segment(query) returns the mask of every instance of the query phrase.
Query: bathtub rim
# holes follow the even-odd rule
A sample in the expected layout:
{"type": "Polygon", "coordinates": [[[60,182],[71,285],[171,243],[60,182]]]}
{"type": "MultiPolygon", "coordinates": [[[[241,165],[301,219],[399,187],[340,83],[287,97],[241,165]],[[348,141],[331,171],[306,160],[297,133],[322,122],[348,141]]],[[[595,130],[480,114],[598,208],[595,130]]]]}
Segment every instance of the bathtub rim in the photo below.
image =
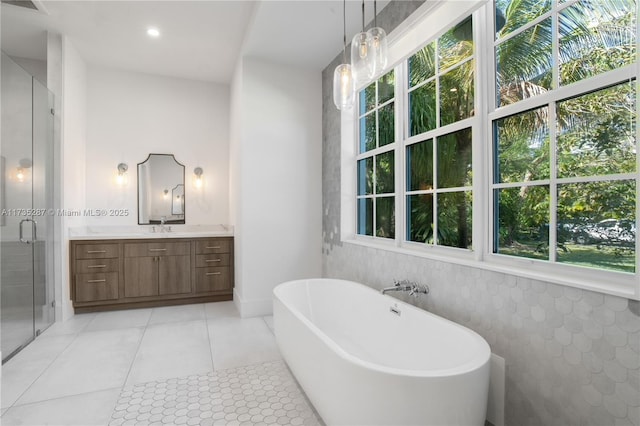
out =
{"type": "Polygon", "coordinates": [[[463,375],[477,370],[489,365],[491,354],[490,346],[482,336],[467,327],[400,300],[387,295],[382,295],[374,289],[361,283],[349,280],[326,278],[311,278],[288,281],[278,284],[273,290],[274,302],[279,302],[287,311],[298,319],[314,333],[324,343],[340,357],[350,363],[382,373],[404,377],[441,378],[463,375]],[[302,283],[314,282],[317,281],[333,281],[361,287],[365,291],[373,292],[382,297],[389,297],[391,303],[399,304],[404,309],[409,309],[428,316],[437,321],[441,321],[450,326],[454,326],[467,334],[473,340],[477,342],[481,353],[478,354],[469,361],[452,368],[432,370],[419,370],[391,367],[378,364],[360,358],[346,351],[310,320],[301,313],[292,309],[282,300],[281,295],[287,288],[302,283]]]}

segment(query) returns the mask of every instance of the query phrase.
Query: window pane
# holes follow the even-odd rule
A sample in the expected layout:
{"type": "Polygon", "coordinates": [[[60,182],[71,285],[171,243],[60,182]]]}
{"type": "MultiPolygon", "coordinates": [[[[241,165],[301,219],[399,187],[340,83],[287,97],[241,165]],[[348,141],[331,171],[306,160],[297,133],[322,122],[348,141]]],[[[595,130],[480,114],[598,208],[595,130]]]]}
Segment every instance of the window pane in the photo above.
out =
{"type": "Polygon", "coordinates": [[[435,79],[409,93],[410,124],[409,122],[411,136],[419,134],[436,128],[436,86],[435,79]]]}
{"type": "Polygon", "coordinates": [[[494,214],[496,218],[494,241],[494,253],[504,254],[521,257],[548,260],[549,233],[548,228],[550,214],[549,209],[549,186],[530,186],[526,187],[499,189],[494,191],[494,201],[495,209],[494,214]]]}
{"type": "Polygon", "coordinates": [[[435,42],[432,42],[416,53],[416,54],[409,58],[409,87],[413,87],[435,75],[435,42]]]}
{"type": "Polygon", "coordinates": [[[558,169],[558,177],[588,176],[635,172],[636,168],[636,126],[635,105],[636,101],[635,82],[615,86],[579,97],[558,103],[557,116],[559,134],[557,143],[558,169]]]}
{"type": "Polygon", "coordinates": [[[395,129],[394,122],[395,124],[394,109],[394,102],[392,102],[380,108],[378,112],[379,130],[379,146],[383,146],[395,142],[395,129]]]}
{"type": "Polygon", "coordinates": [[[549,139],[547,122],[548,116],[548,107],[541,108],[501,119],[494,122],[495,151],[498,157],[494,162],[494,183],[511,182],[526,182],[549,178],[549,139]]]}
{"type": "Polygon", "coordinates": [[[534,20],[550,10],[551,6],[551,0],[496,0],[496,15],[502,15],[504,19],[503,27],[498,31],[497,38],[504,36],[534,20]]]}
{"type": "Polygon", "coordinates": [[[376,103],[376,86],[374,82],[360,92],[360,99],[359,103],[360,107],[359,115],[362,115],[371,110],[375,107],[376,103]]]}
{"type": "Polygon", "coordinates": [[[408,146],[406,149],[407,185],[406,191],[429,190],[433,189],[433,139],[428,140],[408,146]]]}
{"type": "Polygon", "coordinates": [[[635,61],[636,32],[635,3],[631,0],[601,1],[579,2],[562,11],[559,17],[560,84],[567,84],[630,64],[635,61]]]}
{"type": "Polygon", "coordinates": [[[474,112],[474,61],[470,60],[440,77],[440,116],[441,126],[453,123],[472,116],[474,112]]]}
{"type": "Polygon", "coordinates": [[[393,193],[395,192],[394,174],[394,151],[389,151],[389,152],[376,156],[376,194],[393,193]]]}
{"type": "Polygon", "coordinates": [[[373,158],[371,157],[358,161],[358,169],[357,184],[358,188],[357,195],[367,195],[372,194],[373,188],[373,158]]]}
{"type": "Polygon", "coordinates": [[[551,88],[552,80],[552,30],[551,19],[546,19],[539,24],[504,42],[496,47],[497,75],[497,106],[512,104],[526,98],[532,97],[545,92],[551,88]]]}
{"type": "Polygon", "coordinates": [[[437,139],[438,176],[437,175],[438,188],[447,188],[468,186],[472,186],[472,148],[471,129],[465,129],[460,131],[439,137],[437,139]]]}
{"type": "Polygon", "coordinates": [[[433,244],[433,194],[422,194],[420,195],[411,195],[406,197],[407,201],[407,241],[421,242],[433,244]]]}
{"type": "Polygon", "coordinates": [[[366,152],[376,147],[376,116],[375,112],[360,118],[360,153],[366,152]]]}
{"type": "Polygon", "coordinates": [[[379,237],[394,239],[395,237],[395,197],[380,197],[376,199],[376,236],[379,237]]]}
{"type": "Polygon", "coordinates": [[[394,98],[395,78],[394,71],[392,70],[378,80],[378,104],[382,104],[393,98],[394,98]]]}
{"type": "Polygon", "coordinates": [[[441,193],[437,195],[438,211],[438,245],[462,248],[470,248],[472,243],[472,196],[470,191],[464,192],[441,193]]]}
{"type": "Polygon", "coordinates": [[[439,69],[441,71],[449,68],[469,57],[473,54],[473,28],[472,17],[470,16],[463,21],[444,34],[438,39],[439,69]]]}
{"type": "Polygon", "coordinates": [[[358,200],[357,225],[358,230],[358,234],[363,235],[373,236],[373,200],[370,198],[363,198],[358,200]]]}
{"type": "Polygon", "coordinates": [[[635,272],[636,211],[636,186],[634,180],[593,182],[558,185],[558,262],[569,263],[589,267],[629,272],[635,272]]]}

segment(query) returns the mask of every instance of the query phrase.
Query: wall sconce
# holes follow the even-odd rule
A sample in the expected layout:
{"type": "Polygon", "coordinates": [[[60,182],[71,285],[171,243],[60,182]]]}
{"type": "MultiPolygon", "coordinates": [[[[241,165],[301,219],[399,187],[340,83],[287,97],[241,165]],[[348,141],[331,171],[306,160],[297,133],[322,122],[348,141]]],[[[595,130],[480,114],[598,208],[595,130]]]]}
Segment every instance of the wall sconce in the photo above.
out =
{"type": "Polygon", "coordinates": [[[163,197],[165,200],[169,198],[168,194],[169,192],[169,190],[168,189],[164,189],[163,193],[163,197]]]}
{"type": "Polygon", "coordinates": [[[200,167],[196,167],[194,170],[195,180],[195,184],[196,188],[201,188],[203,185],[203,177],[202,179],[203,169],[200,167]]]}
{"type": "Polygon", "coordinates": [[[25,177],[25,173],[22,167],[19,167],[17,168],[16,177],[19,182],[24,182],[25,177]]]}
{"type": "Polygon", "coordinates": [[[16,169],[16,174],[15,176],[18,182],[24,182],[28,177],[28,171],[32,166],[32,161],[29,159],[24,158],[19,161],[19,165],[16,169]]]}
{"type": "Polygon", "coordinates": [[[123,185],[127,180],[127,175],[128,165],[124,163],[119,163],[117,167],[118,173],[116,180],[119,185],[123,185]]]}

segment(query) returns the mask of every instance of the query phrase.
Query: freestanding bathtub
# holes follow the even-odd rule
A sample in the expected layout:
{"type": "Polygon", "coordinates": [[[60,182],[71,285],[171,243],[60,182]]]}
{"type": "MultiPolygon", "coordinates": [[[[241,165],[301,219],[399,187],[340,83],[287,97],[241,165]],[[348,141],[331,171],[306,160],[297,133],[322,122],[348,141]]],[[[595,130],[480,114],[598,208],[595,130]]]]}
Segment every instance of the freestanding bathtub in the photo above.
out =
{"type": "Polygon", "coordinates": [[[490,348],[483,338],[471,330],[355,282],[330,279],[310,279],[283,283],[274,288],[274,326],[277,343],[286,362],[327,426],[340,425],[420,425],[455,426],[484,425],[488,395],[490,348]]]}

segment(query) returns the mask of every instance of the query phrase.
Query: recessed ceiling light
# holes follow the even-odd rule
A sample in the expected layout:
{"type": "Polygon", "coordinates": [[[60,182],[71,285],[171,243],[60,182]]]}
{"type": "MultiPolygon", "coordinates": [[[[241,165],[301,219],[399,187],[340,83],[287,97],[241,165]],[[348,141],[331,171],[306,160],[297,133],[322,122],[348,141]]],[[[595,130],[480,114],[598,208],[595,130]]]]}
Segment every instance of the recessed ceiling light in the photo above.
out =
{"type": "Polygon", "coordinates": [[[151,27],[147,29],[147,34],[151,37],[156,38],[160,36],[160,33],[158,29],[156,28],[151,27]]]}

